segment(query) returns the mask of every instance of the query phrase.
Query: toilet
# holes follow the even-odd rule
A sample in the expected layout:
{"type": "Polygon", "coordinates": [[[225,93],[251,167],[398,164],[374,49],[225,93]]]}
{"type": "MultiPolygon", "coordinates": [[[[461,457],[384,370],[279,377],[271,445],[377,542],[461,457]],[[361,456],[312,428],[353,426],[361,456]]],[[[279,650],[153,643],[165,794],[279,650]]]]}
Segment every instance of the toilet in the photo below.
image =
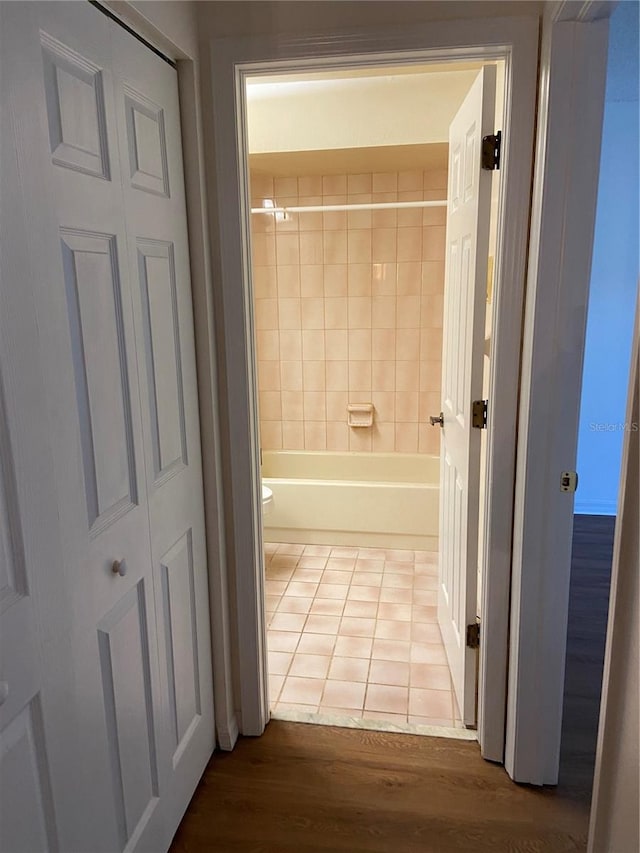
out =
{"type": "Polygon", "coordinates": [[[271,489],[263,484],[262,485],[262,504],[263,516],[266,516],[270,512],[273,501],[273,493],[271,489]]]}

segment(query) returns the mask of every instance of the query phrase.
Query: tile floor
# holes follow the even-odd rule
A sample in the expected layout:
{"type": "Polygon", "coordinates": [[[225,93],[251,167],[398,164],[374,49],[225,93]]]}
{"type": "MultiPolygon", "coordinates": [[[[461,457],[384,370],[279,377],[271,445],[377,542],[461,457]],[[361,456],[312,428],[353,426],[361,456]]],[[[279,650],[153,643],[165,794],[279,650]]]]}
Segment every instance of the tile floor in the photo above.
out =
{"type": "Polygon", "coordinates": [[[406,725],[461,727],[436,615],[437,555],[432,552],[266,543],[266,601],[269,659],[269,679],[272,713],[293,711],[369,719],[406,725]]]}

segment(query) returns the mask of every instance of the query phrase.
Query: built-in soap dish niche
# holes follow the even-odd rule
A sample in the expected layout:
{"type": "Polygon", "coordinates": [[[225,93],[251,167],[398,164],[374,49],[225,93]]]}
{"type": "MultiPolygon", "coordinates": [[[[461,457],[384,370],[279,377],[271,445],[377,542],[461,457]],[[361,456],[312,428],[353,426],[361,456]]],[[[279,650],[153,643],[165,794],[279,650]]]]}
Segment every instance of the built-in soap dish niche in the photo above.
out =
{"type": "Polygon", "coordinates": [[[373,403],[369,402],[359,403],[348,404],[348,426],[356,428],[366,428],[373,426],[373,418],[374,408],[373,403]]]}

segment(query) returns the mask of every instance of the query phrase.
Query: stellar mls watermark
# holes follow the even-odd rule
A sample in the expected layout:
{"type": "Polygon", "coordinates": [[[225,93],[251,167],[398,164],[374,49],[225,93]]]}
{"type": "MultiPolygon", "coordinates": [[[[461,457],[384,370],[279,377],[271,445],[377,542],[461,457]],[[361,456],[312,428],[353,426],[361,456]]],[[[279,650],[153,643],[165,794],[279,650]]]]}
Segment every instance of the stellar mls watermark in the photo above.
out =
{"type": "Polygon", "coordinates": [[[640,423],[633,421],[631,422],[591,422],[589,425],[589,430],[595,432],[638,432],[640,428],[640,423]]]}

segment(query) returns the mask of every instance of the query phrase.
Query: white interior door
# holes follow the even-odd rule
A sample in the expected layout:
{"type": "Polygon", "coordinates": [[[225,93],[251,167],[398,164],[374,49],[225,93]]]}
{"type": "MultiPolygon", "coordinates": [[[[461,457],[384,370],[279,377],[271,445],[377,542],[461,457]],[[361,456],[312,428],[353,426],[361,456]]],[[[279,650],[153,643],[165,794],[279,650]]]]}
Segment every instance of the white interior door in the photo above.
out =
{"type": "Polygon", "coordinates": [[[3,341],[3,369],[10,449],[2,459],[4,492],[30,493],[51,481],[48,504],[33,508],[15,501],[19,524],[3,511],[0,520],[11,562],[4,561],[7,610],[11,645],[3,646],[1,679],[9,682],[11,701],[0,711],[2,792],[28,786],[41,812],[39,836],[17,808],[5,850],[165,850],[213,748],[214,733],[200,448],[176,71],[87,3],[2,4],[2,81],[3,101],[2,174],[13,195],[3,195],[3,219],[15,237],[3,273],[3,298],[13,336],[3,341]],[[41,526],[56,533],[49,537],[51,560],[25,546],[23,562],[15,545],[18,530],[24,542],[41,541],[41,526]],[[43,429],[22,428],[35,417],[43,429]],[[39,381],[40,393],[26,393],[39,381]]]}
{"type": "Polygon", "coordinates": [[[448,207],[447,211],[443,356],[440,518],[440,576],[438,600],[438,617],[460,712],[465,725],[476,725],[477,651],[466,646],[466,627],[476,622],[480,459],[480,430],[472,428],[472,400],[481,398],[491,184],[491,172],[481,169],[482,136],[493,133],[495,102],[495,68],[489,65],[480,72],[450,126],[449,137],[448,207]]]}

